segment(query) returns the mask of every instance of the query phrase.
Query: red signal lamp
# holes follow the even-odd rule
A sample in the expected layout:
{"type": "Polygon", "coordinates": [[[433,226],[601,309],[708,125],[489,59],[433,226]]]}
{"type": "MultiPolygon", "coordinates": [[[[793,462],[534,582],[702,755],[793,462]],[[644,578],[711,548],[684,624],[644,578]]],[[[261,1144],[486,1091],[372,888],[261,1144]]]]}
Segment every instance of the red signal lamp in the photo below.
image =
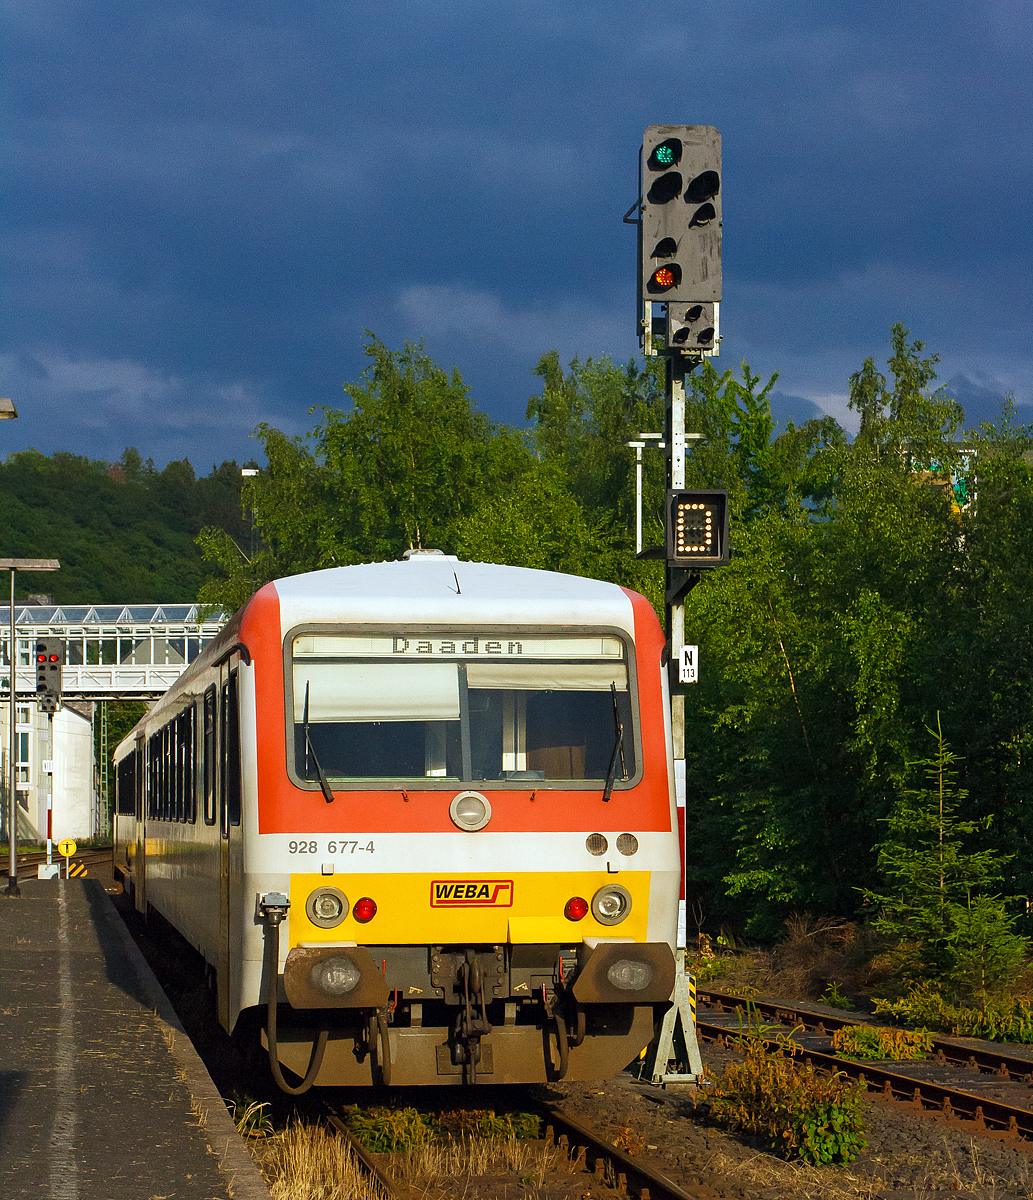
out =
{"type": "Polygon", "coordinates": [[[377,910],[377,906],[374,900],[368,897],[363,897],[356,901],[353,907],[352,912],[354,919],[361,923],[366,923],[372,919],[376,914],[377,910]]]}
{"type": "Polygon", "coordinates": [[[653,294],[665,292],[681,283],[682,275],[682,269],[676,262],[658,267],[653,273],[647,285],[647,291],[653,294]]]}
{"type": "Polygon", "coordinates": [[[569,899],[564,908],[564,915],[568,920],[575,921],[579,921],[587,915],[589,908],[587,901],[581,897],[576,896],[569,899]]]}

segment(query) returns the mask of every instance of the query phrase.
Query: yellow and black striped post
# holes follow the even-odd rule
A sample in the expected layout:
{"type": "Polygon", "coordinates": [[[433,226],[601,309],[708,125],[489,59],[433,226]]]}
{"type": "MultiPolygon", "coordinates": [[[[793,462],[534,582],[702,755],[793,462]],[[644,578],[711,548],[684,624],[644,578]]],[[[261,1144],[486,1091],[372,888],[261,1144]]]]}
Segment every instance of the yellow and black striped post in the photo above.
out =
{"type": "Polygon", "coordinates": [[[638,1078],[647,1080],[658,1087],[670,1083],[697,1083],[702,1079],[703,1069],[696,1033],[696,985],[694,977],[685,972],[685,949],[680,948],[676,953],[676,974],[671,1006],[665,1014],[660,1030],[648,1047],[639,1065],[638,1078]]]}

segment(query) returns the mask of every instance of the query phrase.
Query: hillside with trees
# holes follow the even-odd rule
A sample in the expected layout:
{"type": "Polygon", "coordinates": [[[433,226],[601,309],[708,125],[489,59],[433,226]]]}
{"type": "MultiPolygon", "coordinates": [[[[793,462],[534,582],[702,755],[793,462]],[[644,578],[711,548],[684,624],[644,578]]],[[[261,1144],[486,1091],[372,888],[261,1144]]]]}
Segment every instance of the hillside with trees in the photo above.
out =
{"type": "Polygon", "coordinates": [[[196,539],[201,529],[215,524],[244,545],[250,529],[242,514],[240,468],[235,462],[225,462],[198,479],[189,461],[173,461],[161,470],[128,447],[117,463],[94,461],[63,451],[48,456],[32,450],[11,454],[0,466],[0,557],[59,558],[61,570],[46,574],[17,573],[17,599],[24,600],[30,592],[52,594],[58,603],[104,603],[191,602],[214,571],[204,560],[196,539]]]}

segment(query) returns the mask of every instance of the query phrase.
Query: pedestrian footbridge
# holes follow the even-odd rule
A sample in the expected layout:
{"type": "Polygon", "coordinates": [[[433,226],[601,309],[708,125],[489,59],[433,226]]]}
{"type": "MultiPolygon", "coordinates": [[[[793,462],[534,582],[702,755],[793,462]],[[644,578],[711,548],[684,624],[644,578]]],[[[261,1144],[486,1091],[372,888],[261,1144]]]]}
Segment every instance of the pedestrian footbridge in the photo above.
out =
{"type": "MultiPolygon", "coordinates": [[[[16,695],[28,698],[36,696],[36,682],[32,656],[36,640],[43,636],[62,640],[66,648],[62,690],[68,700],[155,699],[164,693],[229,619],[224,612],[209,613],[196,604],[105,605],[28,605],[15,605],[17,653],[16,695]]],[[[0,607],[0,695],[7,697],[10,689],[10,607],[0,607]]]]}

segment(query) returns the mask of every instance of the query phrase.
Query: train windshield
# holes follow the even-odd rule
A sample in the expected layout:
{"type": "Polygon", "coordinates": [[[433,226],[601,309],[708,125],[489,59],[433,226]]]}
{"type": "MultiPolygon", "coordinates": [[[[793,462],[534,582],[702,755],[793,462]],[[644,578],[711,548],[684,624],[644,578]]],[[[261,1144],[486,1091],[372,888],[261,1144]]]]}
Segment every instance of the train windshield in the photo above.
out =
{"type": "Polygon", "coordinates": [[[300,779],[316,781],[320,769],[329,781],[437,778],[456,782],[606,780],[611,770],[617,783],[635,776],[635,747],[627,657],[623,640],[612,636],[490,637],[459,635],[356,636],[306,634],[295,638],[293,648],[293,704],[295,772],[300,779]]]}

